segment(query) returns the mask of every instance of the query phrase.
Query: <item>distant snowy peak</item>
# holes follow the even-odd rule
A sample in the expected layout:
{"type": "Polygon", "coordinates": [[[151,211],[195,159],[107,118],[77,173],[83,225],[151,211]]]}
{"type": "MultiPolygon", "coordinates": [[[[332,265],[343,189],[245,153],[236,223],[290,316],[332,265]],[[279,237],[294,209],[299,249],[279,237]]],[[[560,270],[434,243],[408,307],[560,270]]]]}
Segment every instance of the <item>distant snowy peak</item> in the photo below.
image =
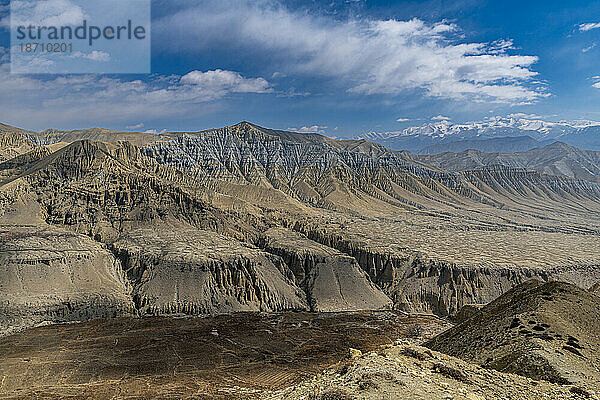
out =
{"type": "MultiPolygon", "coordinates": [[[[371,132],[354,137],[353,139],[364,139],[378,143],[394,150],[408,150],[413,152],[430,151],[432,147],[438,151],[443,151],[443,145],[462,141],[464,145],[485,148],[490,147],[490,143],[474,143],[474,141],[485,141],[489,139],[527,137],[534,139],[541,145],[550,143],[554,141],[561,141],[573,146],[588,150],[600,150],[600,121],[580,120],[552,122],[542,120],[534,115],[516,115],[490,117],[480,121],[457,123],[447,120],[434,121],[418,126],[409,127],[401,131],[379,133],[371,132]]],[[[520,148],[512,139],[501,145],[501,149],[520,148]]],[[[461,144],[454,146],[446,146],[447,151],[461,144]]]]}
{"type": "Polygon", "coordinates": [[[414,136],[427,136],[431,138],[449,138],[458,139],[515,135],[526,135],[541,139],[551,139],[558,138],[563,135],[572,133],[580,129],[592,127],[600,125],[599,121],[580,120],[570,121],[549,122],[538,119],[503,117],[498,116],[479,121],[460,123],[455,123],[445,120],[429,123],[419,126],[409,127],[401,131],[379,133],[371,132],[356,136],[355,139],[363,139],[375,141],[386,140],[399,137],[414,136]]]}
{"type": "Polygon", "coordinates": [[[403,135],[405,133],[402,131],[384,132],[380,133],[372,131],[367,133],[366,133],[350,138],[353,139],[363,139],[371,141],[374,141],[383,140],[403,135]]]}
{"type": "MultiPolygon", "coordinates": [[[[585,128],[595,126],[600,126],[600,121],[582,120],[576,120],[571,122],[571,126],[572,126],[576,128],[585,128]]],[[[566,121],[561,121],[561,123],[566,123],[566,121]]]]}

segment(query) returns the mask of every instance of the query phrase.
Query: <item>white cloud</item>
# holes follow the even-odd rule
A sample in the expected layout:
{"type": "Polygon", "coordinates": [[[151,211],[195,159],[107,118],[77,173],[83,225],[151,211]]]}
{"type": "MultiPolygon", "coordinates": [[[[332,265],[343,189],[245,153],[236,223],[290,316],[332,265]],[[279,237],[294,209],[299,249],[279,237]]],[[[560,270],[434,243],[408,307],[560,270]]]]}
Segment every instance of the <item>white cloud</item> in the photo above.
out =
{"type": "Polygon", "coordinates": [[[126,126],[126,129],[131,130],[138,130],[144,127],[144,123],[137,123],[139,124],[129,125],[131,126],[126,126]]]}
{"type": "Polygon", "coordinates": [[[151,130],[147,130],[143,133],[146,133],[158,135],[166,133],[168,131],[165,129],[163,129],[159,131],[155,129],[149,129],[151,130]]]}
{"type": "Polygon", "coordinates": [[[600,81],[598,82],[597,82],[593,84],[592,83],[592,87],[600,89],[600,81]]]}
{"type": "Polygon", "coordinates": [[[83,53],[79,51],[74,52],[68,57],[75,58],[82,58],[91,60],[96,61],[106,62],[110,61],[110,54],[102,51],[93,50],[92,52],[88,53],[83,53]]]}
{"type": "Polygon", "coordinates": [[[302,92],[297,91],[294,87],[290,87],[289,89],[282,91],[278,91],[277,93],[277,97],[285,97],[289,98],[298,97],[305,97],[311,95],[311,93],[306,91],[300,91],[302,92]]]}
{"type": "Polygon", "coordinates": [[[412,120],[408,118],[399,118],[395,120],[397,121],[395,122],[407,122],[412,120]]]}
{"type": "Polygon", "coordinates": [[[440,115],[438,115],[433,117],[432,116],[431,120],[443,121],[447,121],[452,119],[451,118],[446,116],[440,115]]]}
{"type": "Polygon", "coordinates": [[[235,0],[235,6],[208,0],[160,19],[153,24],[153,34],[168,52],[171,43],[177,42],[181,44],[177,49],[201,54],[218,48],[239,53],[240,60],[251,62],[259,59],[272,68],[291,76],[304,76],[327,78],[352,93],[396,95],[416,90],[429,97],[510,103],[524,103],[533,102],[547,96],[542,86],[531,87],[531,78],[538,74],[530,68],[538,59],[534,56],[507,54],[514,47],[511,40],[500,40],[489,43],[463,43],[458,26],[444,21],[430,24],[418,19],[404,21],[355,19],[339,21],[306,13],[292,12],[271,1],[246,2],[235,0]]]}
{"type": "Polygon", "coordinates": [[[596,47],[596,43],[592,43],[592,44],[582,49],[582,52],[585,53],[586,53],[591,50],[595,47],[596,47]]]}
{"type": "Polygon", "coordinates": [[[544,118],[545,117],[535,114],[530,114],[519,112],[520,113],[516,113],[508,114],[507,117],[518,119],[534,119],[539,120],[544,118]]]}
{"type": "MultiPolygon", "coordinates": [[[[68,0],[53,0],[31,1],[17,1],[13,0],[11,3],[11,16],[13,25],[53,26],[57,26],[76,25],[82,23],[86,16],[81,7],[68,0]]],[[[0,23],[5,26],[9,26],[9,18],[7,17],[0,23]]]]}
{"type": "Polygon", "coordinates": [[[10,11],[10,6],[7,4],[0,4],[0,28],[4,28],[9,27],[10,23],[9,15],[10,11]]]}
{"type": "Polygon", "coordinates": [[[592,87],[599,89],[600,89],[600,76],[593,76],[592,79],[593,80],[596,82],[592,84],[592,87]]]}
{"type": "Polygon", "coordinates": [[[183,84],[201,87],[206,90],[210,90],[216,93],[225,92],[252,93],[266,93],[272,91],[268,82],[263,78],[245,78],[237,72],[217,69],[204,72],[200,71],[192,71],[182,77],[180,81],[183,84]]]}
{"type": "Polygon", "coordinates": [[[301,133],[317,133],[321,134],[325,133],[325,128],[326,130],[327,126],[311,125],[313,126],[304,126],[300,128],[288,128],[289,131],[301,133]]]}
{"type": "Polygon", "coordinates": [[[4,64],[9,62],[10,58],[10,53],[8,49],[4,47],[0,46],[0,65],[4,64]]]}
{"type": "Polygon", "coordinates": [[[579,25],[579,30],[582,31],[587,31],[600,28],[600,22],[596,22],[598,23],[584,23],[579,25]]]}
{"type": "Polygon", "coordinates": [[[214,109],[217,101],[229,95],[239,93],[269,93],[268,82],[261,78],[245,78],[233,71],[207,72],[195,71],[183,76],[170,76],[152,75],[143,80],[132,79],[125,76],[117,78],[100,75],[55,75],[43,76],[10,74],[8,63],[0,64],[0,121],[13,121],[30,127],[65,124],[84,124],[89,125],[106,123],[108,119],[114,124],[147,118],[149,114],[154,118],[162,118],[185,117],[214,109]],[[224,77],[233,77],[233,80],[219,79],[224,77]]]}

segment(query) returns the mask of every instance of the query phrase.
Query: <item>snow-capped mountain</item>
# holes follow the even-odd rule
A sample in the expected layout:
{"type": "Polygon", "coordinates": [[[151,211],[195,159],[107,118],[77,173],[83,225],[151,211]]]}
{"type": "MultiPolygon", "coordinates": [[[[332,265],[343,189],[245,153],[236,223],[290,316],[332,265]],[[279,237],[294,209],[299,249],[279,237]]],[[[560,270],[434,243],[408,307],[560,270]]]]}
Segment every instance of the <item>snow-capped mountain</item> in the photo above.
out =
{"type": "MultiPolygon", "coordinates": [[[[560,141],[589,150],[600,150],[600,122],[584,120],[551,122],[538,119],[497,116],[478,121],[459,123],[444,120],[407,128],[401,131],[380,133],[371,132],[357,136],[353,139],[365,139],[379,143],[395,150],[408,150],[417,152],[425,147],[466,140],[484,140],[492,138],[515,137],[527,136],[541,142],[540,146],[546,144],[550,141],[560,141]]],[[[501,148],[496,151],[503,151],[501,148]]]]}

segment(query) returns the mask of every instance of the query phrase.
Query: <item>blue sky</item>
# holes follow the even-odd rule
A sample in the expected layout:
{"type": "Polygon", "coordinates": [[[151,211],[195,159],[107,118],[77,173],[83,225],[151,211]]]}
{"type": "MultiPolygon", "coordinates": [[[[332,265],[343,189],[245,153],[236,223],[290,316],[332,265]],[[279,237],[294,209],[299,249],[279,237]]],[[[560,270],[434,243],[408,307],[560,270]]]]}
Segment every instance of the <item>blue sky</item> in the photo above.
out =
{"type": "Polygon", "coordinates": [[[40,73],[150,73],[151,37],[144,32],[150,30],[151,18],[151,5],[149,0],[77,0],[76,4],[65,0],[17,0],[10,3],[10,14],[12,27],[11,34],[11,73],[29,74],[40,73]],[[57,37],[61,37],[63,27],[68,27],[71,34],[64,32],[65,39],[52,41],[49,37],[53,27],[57,37]],[[136,39],[128,40],[129,35],[133,38],[135,30],[140,30],[136,39]],[[50,28],[37,33],[35,26],[50,28]],[[103,39],[102,34],[103,28],[111,39],[103,39]],[[46,51],[55,47],[64,51],[50,52],[46,51]],[[31,52],[23,51],[23,46],[29,46],[31,52]],[[114,30],[120,25],[119,38],[114,30]],[[129,24],[132,29],[126,29],[129,24]]]}
{"type": "MultiPolygon", "coordinates": [[[[333,136],[350,136],[369,131],[393,131],[430,122],[432,117],[443,115],[457,122],[483,119],[487,116],[519,113],[536,114],[547,120],[600,119],[600,77],[600,42],[600,18],[600,1],[371,1],[212,1],[156,0],[152,2],[152,75],[8,75],[9,31],[0,27],[0,118],[2,122],[33,129],[101,126],[121,130],[196,130],[222,126],[246,119],[268,127],[320,132],[333,136]]],[[[67,8],[77,3],[73,0],[46,0],[67,8]]],[[[6,16],[8,1],[0,5],[0,16],[6,16]]]]}

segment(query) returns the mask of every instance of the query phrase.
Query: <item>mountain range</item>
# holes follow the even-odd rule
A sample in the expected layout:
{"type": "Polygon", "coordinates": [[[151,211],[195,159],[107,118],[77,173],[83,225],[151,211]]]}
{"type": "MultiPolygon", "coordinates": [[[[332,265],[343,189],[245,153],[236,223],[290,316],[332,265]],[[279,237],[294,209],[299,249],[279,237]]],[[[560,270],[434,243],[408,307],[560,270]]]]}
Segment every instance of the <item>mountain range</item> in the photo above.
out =
{"type": "Polygon", "coordinates": [[[600,150],[600,122],[583,120],[552,122],[545,121],[534,116],[510,116],[508,117],[491,117],[481,121],[458,123],[454,123],[448,120],[443,120],[407,128],[401,131],[380,133],[372,132],[356,136],[354,139],[365,139],[382,144],[393,150],[407,150],[423,154],[440,153],[448,151],[460,151],[471,149],[483,151],[500,152],[526,151],[535,147],[539,147],[558,141],[587,150],[600,150]]]}
{"type": "Polygon", "coordinates": [[[128,315],[205,315],[244,311],[336,311],[392,309],[448,316],[470,303],[488,303],[517,284],[531,278],[565,280],[586,288],[599,281],[600,185],[597,181],[598,155],[559,144],[514,155],[461,153],[430,156],[395,151],[365,140],[335,140],[319,135],[272,130],[244,122],[229,127],[195,132],[173,132],[160,135],[99,129],[33,132],[1,125],[2,159],[0,163],[0,280],[1,328],[4,334],[42,323],[128,315]]]}
{"type": "Polygon", "coordinates": [[[437,154],[414,156],[416,160],[454,172],[465,171],[493,165],[501,165],[516,168],[523,168],[537,171],[544,174],[568,177],[598,182],[600,177],[600,152],[582,150],[559,141],[542,147],[537,147],[527,151],[510,153],[488,152],[473,150],[468,150],[457,153],[449,152],[437,154]]]}

